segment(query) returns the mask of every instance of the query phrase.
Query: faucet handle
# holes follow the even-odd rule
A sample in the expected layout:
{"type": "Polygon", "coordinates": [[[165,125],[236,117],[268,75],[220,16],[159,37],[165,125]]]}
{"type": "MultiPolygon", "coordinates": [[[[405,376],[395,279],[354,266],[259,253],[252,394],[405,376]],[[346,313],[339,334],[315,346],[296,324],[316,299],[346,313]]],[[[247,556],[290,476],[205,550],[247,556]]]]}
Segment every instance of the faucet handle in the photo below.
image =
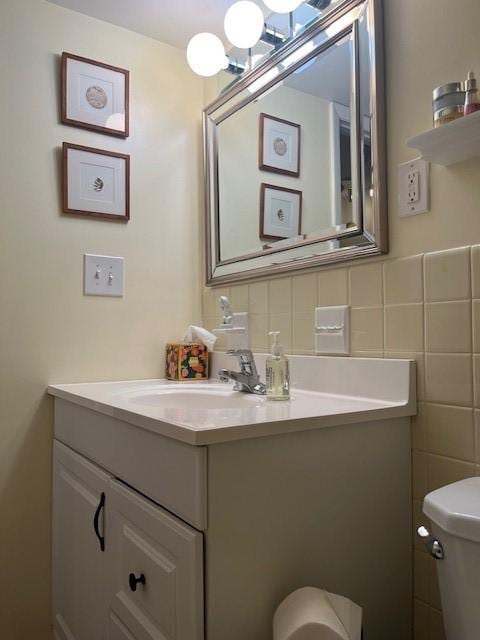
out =
{"type": "Polygon", "coordinates": [[[226,355],[234,356],[239,357],[248,357],[252,359],[253,359],[253,355],[251,350],[247,349],[231,349],[226,351],[226,355]]]}
{"type": "Polygon", "coordinates": [[[239,363],[242,373],[258,378],[258,374],[254,357],[253,352],[249,349],[233,349],[226,352],[227,355],[234,356],[238,358],[239,363]]]}

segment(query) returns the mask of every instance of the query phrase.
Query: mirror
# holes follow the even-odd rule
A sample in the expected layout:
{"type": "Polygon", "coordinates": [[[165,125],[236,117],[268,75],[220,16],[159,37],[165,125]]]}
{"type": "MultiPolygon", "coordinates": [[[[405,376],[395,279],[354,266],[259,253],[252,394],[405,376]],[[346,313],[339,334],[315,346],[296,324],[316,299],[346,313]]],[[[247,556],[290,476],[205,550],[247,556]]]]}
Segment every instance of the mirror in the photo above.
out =
{"type": "Polygon", "coordinates": [[[206,109],[204,115],[205,135],[207,211],[207,263],[208,283],[229,282],[386,252],[386,214],[382,81],[380,0],[348,1],[338,4],[337,9],[308,27],[264,62],[243,77],[206,109]]]}

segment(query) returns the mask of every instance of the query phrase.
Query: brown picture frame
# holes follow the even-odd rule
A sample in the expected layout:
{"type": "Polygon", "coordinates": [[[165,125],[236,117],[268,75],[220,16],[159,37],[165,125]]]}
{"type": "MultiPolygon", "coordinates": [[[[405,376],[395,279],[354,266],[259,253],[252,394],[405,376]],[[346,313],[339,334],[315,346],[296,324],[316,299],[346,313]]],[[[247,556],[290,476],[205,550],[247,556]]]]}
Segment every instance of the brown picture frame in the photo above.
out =
{"type": "Polygon", "coordinates": [[[301,125],[281,118],[264,113],[260,113],[259,120],[259,169],[265,171],[300,178],[301,146],[301,125]],[[265,146],[264,142],[265,132],[265,120],[269,120],[295,128],[298,131],[297,156],[296,170],[293,171],[267,164],[265,156],[265,146]]]}
{"type": "Polygon", "coordinates": [[[261,183],[260,188],[260,206],[259,229],[259,235],[260,239],[273,240],[284,240],[290,237],[295,237],[293,236],[278,236],[264,233],[265,225],[265,197],[267,189],[296,194],[299,198],[299,205],[298,226],[296,235],[301,235],[302,217],[302,201],[303,195],[302,191],[270,184],[266,183],[261,183]]]}
{"type": "Polygon", "coordinates": [[[130,221],[130,155],[110,151],[86,146],[63,142],[62,149],[62,204],[64,213],[125,222],[130,221]],[[92,211],[73,208],[69,206],[69,190],[68,185],[69,165],[68,150],[77,150],[104,156],[117,158],[125,160],[125,212],[118,213],[108,213],[97,211],[92,211]]]}
{"type": "Polygon", "coordinates": [[[129,137],[129,71],[125,69],[84,57],[69,53],[63,51],[62,55],[61,76],[61,122],[66,125],[73,126],[98,132],[117,137],[125,138],[129,137]],[[125,125],[124,129],[117,129],[98,125],[75,119],[68,117],[68,101],[67,88],[68,66],[68,60],[74,60],[105,69],[124,75],[124,94],[125,116],[125,125]]]}

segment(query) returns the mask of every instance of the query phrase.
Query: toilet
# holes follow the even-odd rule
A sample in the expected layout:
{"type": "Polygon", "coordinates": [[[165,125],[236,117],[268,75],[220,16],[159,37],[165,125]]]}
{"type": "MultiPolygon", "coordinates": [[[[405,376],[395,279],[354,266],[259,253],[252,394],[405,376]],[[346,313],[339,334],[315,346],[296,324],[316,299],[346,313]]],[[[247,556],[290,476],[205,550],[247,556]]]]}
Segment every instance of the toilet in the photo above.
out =
{"type": "Polygon", "coordinates": [[[275,612],[273,622],[273,640],[361,640],[362,634],[362,609],[357,605],[347,598],[314,587],[305,587],[295,591],[285,598],[275,612]]]}
{"type": "Polygon", "coordinates": [[[480,476],[464,480],[448,485],[430,493],[424,499],[423,511],[430,519],[432,523],[431,533],[424,527],[419,527],[419,535],[424,538],[428,549],[437,561],[437,566],[445,629],[447,640],[479,640],[480,628],[480,476]]]}

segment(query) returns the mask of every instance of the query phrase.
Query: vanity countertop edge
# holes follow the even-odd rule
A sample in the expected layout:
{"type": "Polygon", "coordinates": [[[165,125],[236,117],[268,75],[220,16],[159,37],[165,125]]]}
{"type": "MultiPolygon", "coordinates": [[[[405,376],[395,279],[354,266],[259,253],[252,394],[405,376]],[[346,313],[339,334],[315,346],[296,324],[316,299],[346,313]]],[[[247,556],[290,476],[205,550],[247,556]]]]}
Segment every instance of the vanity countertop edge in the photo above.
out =
{"type": "MultiPolygon", "coordinates": [[[[359,358],[342,358],[314,356],[292,356],[291,360],[292,376],[297,382],[296,388],[300,394],[309,394],[311,399],[316,400],[311,394],[315,393],[330,406],[347,401],[353,410],[319,410],[318,414],[301,415],[301,411],[294,416],[269,418],[267,413],[257,421],[221,425],[211,424],[197,428],[193,425],[183,423],[179,420],[160,418],[137,406],[127,408],[112,400],[111,387],[120,388],[124,384],[126,389],[143,385],[180,385],[184,383],[169,383],[163,379],[129,381],[62,384],[49,384],[47,391],[52,396],[158,434],[190,445],[201,446],[231,441],[344,425],[412,416],[417,414],[415,374],[415,361],[359,358]],[[356,385],[361,386],[357,395],[351,391],[356,385]],[[311,367],[318,369],[316,376],[312,377],[311,367]],[[111,390],[102,397],[102,389],[111,390]],[[335,381],[340,387],[333,392],[335,381]]],[[[224,353],[215,356],[215,366],[222,366],[226,363],[224,353]]],[[[265,356],[261,354],[255,357],[260,365],[265,356]]],[[[199,389],[209,382],[198,382],[194,384],[199,389]]]]}

